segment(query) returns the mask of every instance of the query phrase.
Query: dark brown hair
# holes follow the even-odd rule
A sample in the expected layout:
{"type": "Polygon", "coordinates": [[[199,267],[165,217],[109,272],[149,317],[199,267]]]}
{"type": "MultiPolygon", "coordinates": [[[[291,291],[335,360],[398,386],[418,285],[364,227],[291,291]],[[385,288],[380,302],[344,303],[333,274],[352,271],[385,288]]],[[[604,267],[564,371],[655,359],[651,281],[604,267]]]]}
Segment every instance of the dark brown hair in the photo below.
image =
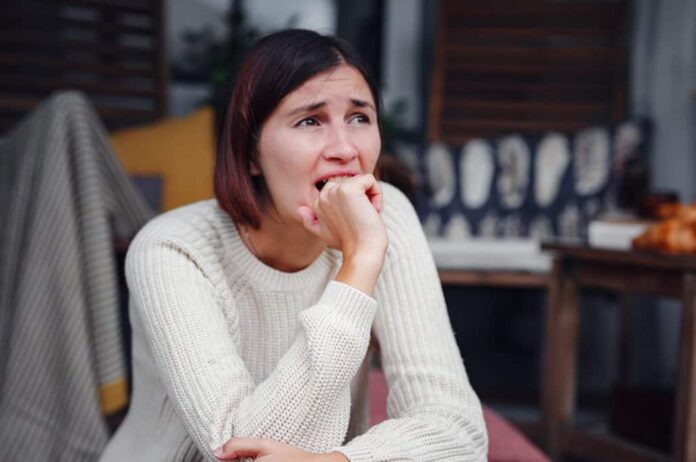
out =
{"type": "Polygon", "coordinates": [[[268,35],[260,40],[245,59],[235,84],[218,141],[215,170],[214,191],[220,207],[228,213],[234,222],[258,228],[268,200],[268,193],[262,175],[252,176],[250,172],[251,166],[257,163],[257,144],[262,126],[284,97],[315,76],[344,63],[356,69],[366,80],[376,105],[379,124],[380,104],[378,88],[360,58],[350,44],[338,38],[323,35],[307,30],[291,29],[268,35]]]}

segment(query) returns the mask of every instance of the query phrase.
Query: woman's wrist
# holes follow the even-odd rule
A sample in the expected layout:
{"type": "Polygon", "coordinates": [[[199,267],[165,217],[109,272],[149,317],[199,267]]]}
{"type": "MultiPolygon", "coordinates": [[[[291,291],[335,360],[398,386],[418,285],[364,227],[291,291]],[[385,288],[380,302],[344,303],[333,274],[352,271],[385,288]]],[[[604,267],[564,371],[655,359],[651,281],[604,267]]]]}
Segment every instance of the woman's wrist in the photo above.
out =
{"type": "Polygon", "coordinates": [[[383,266],[384,256],[373,253],[358,253],[351,255],[344,255],[343,263],[336,277],[336,281],[346,284],[371,296],[375,285],[383,266]]]}
{"type": "Polygon", "coordinates": [[[326,458],[322,459],[322,461],[327,462],[350,462],[350,461],[346,456],[339,452],[333,452],[326,454],[326,458]]]}

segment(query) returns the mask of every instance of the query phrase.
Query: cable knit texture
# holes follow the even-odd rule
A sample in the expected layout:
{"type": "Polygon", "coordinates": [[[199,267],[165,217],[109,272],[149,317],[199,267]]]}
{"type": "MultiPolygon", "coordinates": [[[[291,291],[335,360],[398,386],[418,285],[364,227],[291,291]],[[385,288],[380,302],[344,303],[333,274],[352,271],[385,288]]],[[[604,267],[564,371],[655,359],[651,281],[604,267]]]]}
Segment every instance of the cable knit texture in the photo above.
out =
{"type": "Polygon", "coordinates": [[[131,296],[130,313],[133,330],[133,393],[130,411],[102,457],[102,461],[214,461],[213,450],[234,436],[272,438],[315,452],[341,451],[351,462],[406,461],[477,461],[486,460],[487,437],[479,400],[470,385],[450,325],[436,270],[417,217],[410,203],[396,188],[382,182],[385,204],[383,215],[390,242],[385,264],[373,297],[333,280],[341,265],[341,252],[326,249],[309,267],[294,273],[279,272],[258,260],[247,250],[229,217],[210,199],[162,214],[141,230],[127,254],[126,274],[131,296]],[[388,420],[367,429],[367,375],[371,354],[378,349],[389,387],[388,420]]]}

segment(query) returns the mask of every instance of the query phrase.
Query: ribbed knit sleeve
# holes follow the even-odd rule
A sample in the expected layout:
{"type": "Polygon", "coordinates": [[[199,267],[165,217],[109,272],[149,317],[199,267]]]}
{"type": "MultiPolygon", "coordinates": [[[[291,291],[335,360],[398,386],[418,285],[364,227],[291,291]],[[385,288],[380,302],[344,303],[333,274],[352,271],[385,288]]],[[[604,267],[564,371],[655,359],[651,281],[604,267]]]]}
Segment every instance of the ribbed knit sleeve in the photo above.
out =
{"type": "Polygon", "coordinates": [[[361,292],[338,282],[330,282],[316,304],[302,311],[299,316],[299,329],[295,340],[268,377],[256,385],[240,356],[235,340],[234,323],[229,321],[230,314],[221,310],[221,300],[225,300],[227,310],[234,310],[234,301],[216,285],[219,275],[205,264],[206,258],[190,248],[163,238],[161,231],[150,225],[138,235],[127,255],[126,274],[133,305],[132,314],[140,318],[164,386],[188,432],[202,453],[210,460],[216,460],[211,452],[233,436],[270,438],[316,451],[322,451],[341,444],[345,436],[350,414],[350,381],[362,362],[369,342],[370,330],[376,308],[375,300],[361,292]]]}
{"type": "Polygon", "coordinates": [[[487,435],[479,400],[469,383],[449,320],[436,268],[416,214],[406,197],[390,185],[384,184],[385,208],[383,215],[390,242],[385,266],[375,291],[375,297],[379,304],[373,328],[380,347],[382,364],[389,387],[387,411],[390,418],[337,449],[353,462],[371,462],[405,460],[422,462],[429,461],[485,461],[487,456],[487,435]]]}

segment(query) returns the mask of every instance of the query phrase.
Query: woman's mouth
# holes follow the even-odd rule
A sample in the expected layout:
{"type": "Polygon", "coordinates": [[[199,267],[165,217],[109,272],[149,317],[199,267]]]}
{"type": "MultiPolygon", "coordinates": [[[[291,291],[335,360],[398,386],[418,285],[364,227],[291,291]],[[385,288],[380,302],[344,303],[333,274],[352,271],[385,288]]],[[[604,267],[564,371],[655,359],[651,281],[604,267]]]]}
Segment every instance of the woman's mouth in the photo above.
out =
{"type": "Polygon", "coordinates": [[[325,185],[329,182],[343,182],[355,175],[349,174],[341,174],[339,175],[333,176],[319,181],[314,184],[317,190],[321,191],[325,185]]]}

